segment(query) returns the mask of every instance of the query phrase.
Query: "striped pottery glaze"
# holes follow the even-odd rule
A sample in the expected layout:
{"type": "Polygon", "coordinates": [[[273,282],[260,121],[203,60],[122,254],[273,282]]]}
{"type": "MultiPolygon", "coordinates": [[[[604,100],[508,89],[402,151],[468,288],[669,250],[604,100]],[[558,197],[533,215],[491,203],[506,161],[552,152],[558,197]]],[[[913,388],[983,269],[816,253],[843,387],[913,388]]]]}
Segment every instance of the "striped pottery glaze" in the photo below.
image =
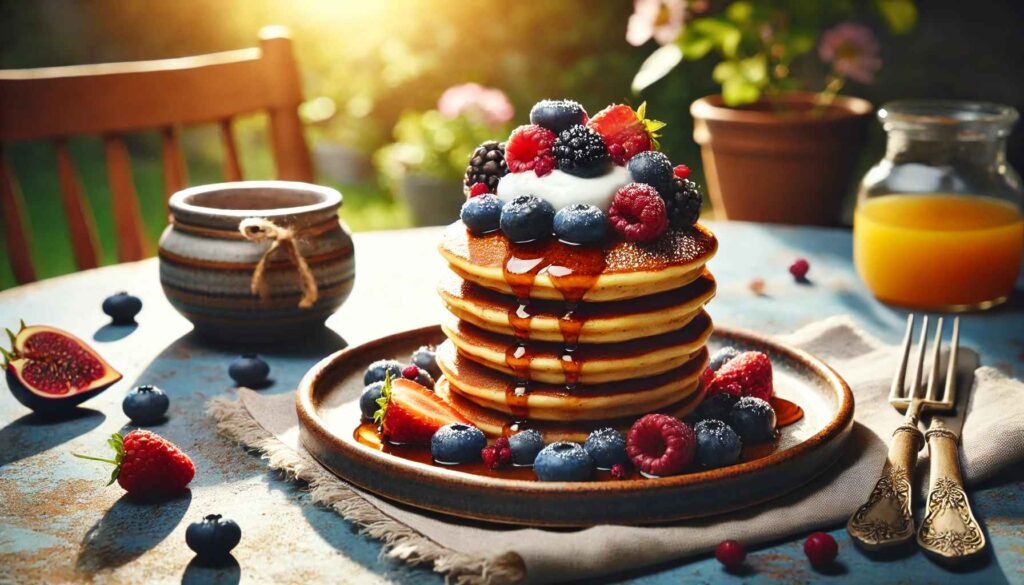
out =
{"type": "Polygon", "coordinates": [[[337,190],[305,183],[281,181],[248,181],[206,185],[187,189],[172,195],[169,204],[172,220],[159,241],[160,282],[170,303],[205,336],[245,343],[259,343],[291,338],[317,331],[351,293],[355,274],[353,243],[349,231],[337,215],[343,198],[337,190]],[[299,270],[285,250],[280,248],[267,258],[264,278],[269,294],[264,299],[252,289],[253,271],[272,243],[247,239],[238,229],[241,222],[249,218],[263,219],[294,232],[296,248],[310,268],[318,288],[318,297],[310,308],[299,308],[303,292],[299,270]]]}

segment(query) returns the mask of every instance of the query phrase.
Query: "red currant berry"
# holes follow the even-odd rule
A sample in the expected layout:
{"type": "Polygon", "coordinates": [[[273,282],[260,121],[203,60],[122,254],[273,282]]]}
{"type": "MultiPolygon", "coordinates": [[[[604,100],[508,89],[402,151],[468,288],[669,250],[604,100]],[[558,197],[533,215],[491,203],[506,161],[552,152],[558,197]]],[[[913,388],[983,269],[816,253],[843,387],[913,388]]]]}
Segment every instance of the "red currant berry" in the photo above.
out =
{"type": "Polygon", "coordinates": [[[612,477],[617,480],[621,480],[626,478],[627,472],[626,467],[620,463],[615,463],[610,469],[610,473],[612,477]]]}
{"type": "Polygon", "coordinates": [[[419,374],[419,370],[417,366],[413,365],[409,365],[404,367],[402,371],[402,376],[407,379],[415,380],[419,374]]]}
{"type": "Polygon", "coordinates": [[[815,567],[819,567],[826,566],[834,560],[838,553],[838,544],[832,536],[826,533],[820,532],[815,532],[808,536],[804,544],[804,551],[811,565],[815,567]]]}
{"type": "Polygon", "coordinates": [[[805,280],[810,267],[808,261],[803,258],[798,258],[789,266],[789,271],[796,280],[801,281],[805,280]]]}
{"type": "Polygon", "coordinates": [[[715,549],[715,557],[722,565],[728,568],[735,568],[742,564],[745,558],[746,553],[742,544],[735,540],[730,539],[721,542],[715,549]]]}
{"type": "Polygon", "coordinates": [[[481,182],[477,182],[471,186],[469,193],[471,198],[485,194],[489,192],[489,188],[486,184],[481,182]]]}
{"type": "Polygon", "coordinates": [[[676,165],[673,169],[673,173],[675,177],[681,179],[685,179],[689,177],[691,173],[690,169],[686,164],[676,165]]]}

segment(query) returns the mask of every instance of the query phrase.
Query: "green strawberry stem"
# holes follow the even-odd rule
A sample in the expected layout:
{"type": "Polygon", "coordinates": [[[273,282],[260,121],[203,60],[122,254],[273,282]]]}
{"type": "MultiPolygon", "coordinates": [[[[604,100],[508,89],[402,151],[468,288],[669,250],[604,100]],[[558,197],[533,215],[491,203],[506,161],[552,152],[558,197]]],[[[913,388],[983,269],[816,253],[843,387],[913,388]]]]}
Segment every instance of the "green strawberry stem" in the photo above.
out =
{"type": "Polygon", "coordinates": [[[115,466],[109,481],[106,485],[111,485],[117,479],[125,456],[124,443],[123,437],[118,433],[114,433],[108,438],[107,443],[115,452],[115,459],[109,459],[74,453],[71,454],[78,458],[111,464],[115,466]]]}
{"type": "Polygon", "coordinates": [[[392,392],[392,383],[390,371],[386,371],[385,378],[380,397],[376,401],[379,407],[379,408],[374,414],[374,423],[382,426],[386,413],[388,404],[391,398],[392,392]]]}

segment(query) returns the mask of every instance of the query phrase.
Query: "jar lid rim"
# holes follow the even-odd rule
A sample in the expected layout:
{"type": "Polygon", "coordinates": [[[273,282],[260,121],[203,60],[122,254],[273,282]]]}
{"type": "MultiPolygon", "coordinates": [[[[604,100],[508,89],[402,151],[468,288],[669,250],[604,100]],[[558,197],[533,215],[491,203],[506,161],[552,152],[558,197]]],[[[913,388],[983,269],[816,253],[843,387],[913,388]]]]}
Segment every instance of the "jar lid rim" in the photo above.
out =
{"type": "Polygon", "coordinates": [[[1016,109],[1010,106],[992,102],[959,100],[906,99],[887,102],[882,105],[877,114],[880,121],[884,123],[954,127],[974,126],[979,127],[984,126],[1009,127],[1017,121],[1019,115],[1016,109]]]}

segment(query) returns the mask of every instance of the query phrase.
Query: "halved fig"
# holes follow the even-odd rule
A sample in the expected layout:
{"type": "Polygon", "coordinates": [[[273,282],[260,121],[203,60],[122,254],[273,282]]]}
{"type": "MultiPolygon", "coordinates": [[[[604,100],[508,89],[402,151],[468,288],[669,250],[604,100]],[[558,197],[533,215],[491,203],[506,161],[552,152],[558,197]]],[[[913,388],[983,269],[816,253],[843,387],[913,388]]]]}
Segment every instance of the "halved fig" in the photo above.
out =
{"type": "Polygon", "coordinates": [[[17,334],[7,330],[12,346],[10,351],[0,348],[4,358],[7,383],[14,397],[25,406],[40,414],[56,414],[68,411],[82,402],[98,394],[121,379],[122,375],[114,369],[88,345],[68,332],[49,326],[26,326],[22,321],[21,328],[17,334]]]}

